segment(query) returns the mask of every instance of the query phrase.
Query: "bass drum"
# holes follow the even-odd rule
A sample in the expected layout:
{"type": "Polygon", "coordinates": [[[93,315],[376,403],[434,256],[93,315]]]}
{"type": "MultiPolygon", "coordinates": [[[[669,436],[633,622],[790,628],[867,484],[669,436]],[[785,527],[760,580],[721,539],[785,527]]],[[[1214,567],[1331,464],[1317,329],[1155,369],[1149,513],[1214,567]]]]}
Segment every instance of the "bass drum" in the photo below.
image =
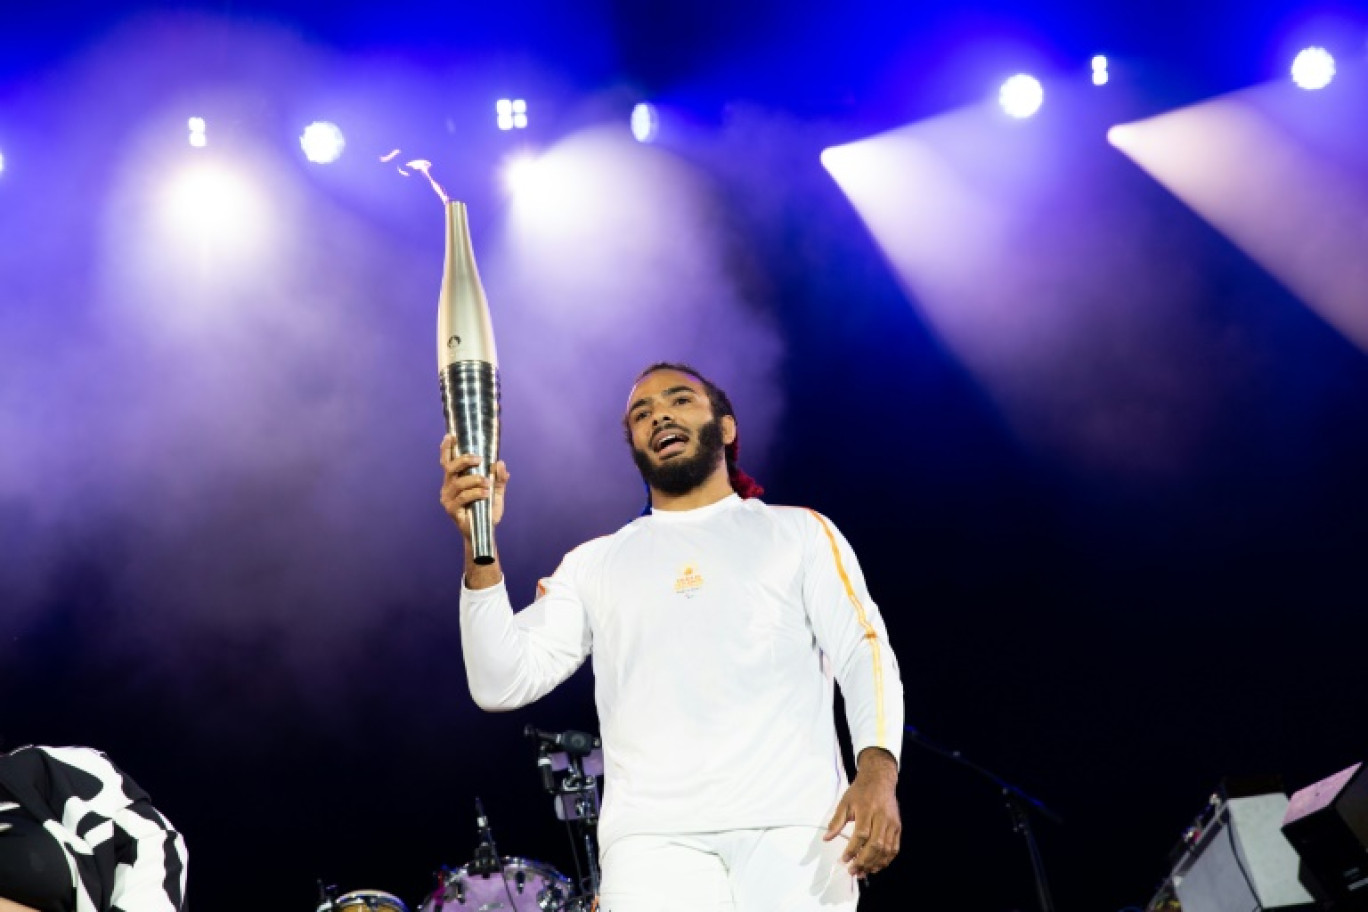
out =
{"type": "Polygon", "coordinates": [[[467,865],[449,872],[441,885],[426,900],[420,908],[421,912],[533,912],[562,912],[573,893],[571,881],[548,865],[516,857],[504,857],[502,861],[502,871],[487,875],[471,875],[467,865]]]}
{"type": "Polygon", "coordinates": [[[327,907],[336,912],[408,912],[407,906],[396,896],[381,891],[361,890],[348,893],[340,897],[327,907]]]}

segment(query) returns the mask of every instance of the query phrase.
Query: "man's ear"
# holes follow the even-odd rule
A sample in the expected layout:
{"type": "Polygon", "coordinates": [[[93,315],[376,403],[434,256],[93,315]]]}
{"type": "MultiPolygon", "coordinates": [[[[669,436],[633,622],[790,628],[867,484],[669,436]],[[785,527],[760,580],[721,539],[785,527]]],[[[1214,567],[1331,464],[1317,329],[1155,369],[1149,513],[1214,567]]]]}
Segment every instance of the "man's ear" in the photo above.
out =
{"type": "Polygon", "coordinates": [[[724,445],[730,445],[735,442],[737,435],[737,426],[734,416],[728,415],[724,415],[720,420],[720,426],[724,445]]]}

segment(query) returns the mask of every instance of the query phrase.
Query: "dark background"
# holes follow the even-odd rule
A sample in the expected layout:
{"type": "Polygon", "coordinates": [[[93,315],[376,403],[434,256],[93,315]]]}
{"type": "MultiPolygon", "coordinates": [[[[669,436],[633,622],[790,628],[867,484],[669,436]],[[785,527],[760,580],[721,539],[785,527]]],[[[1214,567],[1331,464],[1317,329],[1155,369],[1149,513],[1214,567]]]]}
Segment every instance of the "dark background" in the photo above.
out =
{"type": "MultiPolygon", "coordinates": [[[[809,505],[833,517],[855,547],[902,664],[909,722],[1043,799],[1066,821],[1037,827],[1059,909],[1142,907],[1167,871],[1167,854],[1223,776],[1279,773],[1291,792],[1363,758],[1368,379],[1365,356],[1251,260],[1099,139],[1105,126],[1281,76],[1288,49],[1322,22],[1362,57],[1368,30],[1352,9],[1291,4],[886,4],[879,2],[511,3],[494,5],[80,4],[7,12],[0,34],[0,356],[0,733],[7,742],[99,746],[141,783],[188,838],[193,908],[310,909],[316,878],[417,899],[434,867],[465,863],[474,851],[473,797],[482,795],[502,851],[572,868],[521,727],[594,729],[592,682],[586,670],[541,703],[509,715],[482,715],[466,695],[456,620],[459,543],[436,504],[438,404],[429,366],[436,221],[431,198],[370,163],[324,176],[297,166],[304,221],[289,223],[292,278],[272,293],[353,327],[325,344],[276,315],[172,337],[152,352],[101,305],[131,297],[105,281],[119,248],[121,162],[149,111],[204,109],[228,148],[287,131],[310,105],[352,115],[350,162],[395,143],[438,159],[447,141],[462,145],[450,180],[471,202],[482,266],[503,205],[488,179],[502,138],[471,127],[507,86],[530,85],[538,139],[547,144],[648,97],[684,114],[694,132],[676,150],[706,182],[735,313],[672,303],[620,348],[582,338],[569,347],[527,308],[495,322],[505,349],[507,454],[517,477],[505,535],[512,591],[526,594],[566,549],[631,517],[639,496],[612,426],[617,400],[575,379],[595,371],[624,396],[634,369],[659,358],[692,357],[732,390],[741,418],[771,408],[748,459],[774,502],[809,505]],[[1115,363],[1181,355],[1173,387],[1151,398],[1117,394],[1115,420],[1182,424],[1188,443],[1161,467],[1049,445],[1022,426],[1076,421],[1063,394],[1042,412],[1013,414],[910,303],[855,211],[816,161],[819,150],[978,100],[1014,65],[1078,79],[1097,50],[1114,55],[1124,89],[1076,110],[1058,169],[1077,180],[1039,215],[1091,213],[1087,193],[1125,202],[1098,231],[1132,220],[1161,227],[1153,268],[1184,275],[1183,320],[1144,345],[1101,348],[1082,333],[1051,354],[1067,384],[1095,385],[1105,407],[1115,363]],[[733,321],[742,311],[778,346],[749,374],[733,321]],[[343,221],[394,246],[357,266],[335,235],[343,221]],[[606,465],[574,448],[584,437],[613,455],[606,465]],[[271,360],[244,362],[267,335],[271,360]]],[[[873,881],[862,908],[1030,909],[1035,901],[1026,856],[993,787],[909,741],[904,749],[902,858],[873,881]]],[[[1168,311],[1120,284],[1098,307],[1168,311]]]]}

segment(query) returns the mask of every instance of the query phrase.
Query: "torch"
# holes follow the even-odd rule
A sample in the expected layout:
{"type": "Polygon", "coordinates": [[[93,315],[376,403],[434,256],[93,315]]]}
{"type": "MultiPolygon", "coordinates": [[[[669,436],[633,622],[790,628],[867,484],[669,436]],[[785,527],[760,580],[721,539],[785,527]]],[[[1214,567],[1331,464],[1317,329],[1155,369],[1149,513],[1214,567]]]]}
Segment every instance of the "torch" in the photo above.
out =
{"type": "MultiPolygon", "coordinates": [[[[498,364],[487,300],[477,270],[471,239],[466,205],[446,197],[439,189],[444,201],[446,244],[437,320],[437,350],[440,385],[448,433],[456,437],[460,454],[478,454],[481,462],[467,472],[492,478],[499,451],[500,397],[498,364]]],[[[493,563],[495,556],[491,497],[470,505],[474,559],[477,564],[493,563]]]]}

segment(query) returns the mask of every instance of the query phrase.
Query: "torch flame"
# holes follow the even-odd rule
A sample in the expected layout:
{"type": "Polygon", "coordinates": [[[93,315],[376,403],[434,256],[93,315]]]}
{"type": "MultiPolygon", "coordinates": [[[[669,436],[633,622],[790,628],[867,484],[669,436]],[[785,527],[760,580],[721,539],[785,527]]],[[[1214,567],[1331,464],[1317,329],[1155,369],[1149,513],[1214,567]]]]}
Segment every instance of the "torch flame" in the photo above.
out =
{"type": "MultiPolygon", "coordinates": [[[[433,189],[444,204],[450,203],[450,198],[444,189],[433,177],[431,173],[432,164],[428,160],[416,159],[396,166],[397,172],[403,176],[410,176],[410,172],[406,168],[420,172],[425,176],[433,189]]],[[[395,149],[380,157],[380,161],[386,163],[392,161],[401,154],[401,149],[395,149]]]]}
{"type": "Polygon", "coordinates": [[[416,170],[423,174],[427,179],[443,204],[450,202],[450,198],[446,192],[431,174],[431,162],[424,160],[414,160],[406,163],[406,167],[416,170]]]}

